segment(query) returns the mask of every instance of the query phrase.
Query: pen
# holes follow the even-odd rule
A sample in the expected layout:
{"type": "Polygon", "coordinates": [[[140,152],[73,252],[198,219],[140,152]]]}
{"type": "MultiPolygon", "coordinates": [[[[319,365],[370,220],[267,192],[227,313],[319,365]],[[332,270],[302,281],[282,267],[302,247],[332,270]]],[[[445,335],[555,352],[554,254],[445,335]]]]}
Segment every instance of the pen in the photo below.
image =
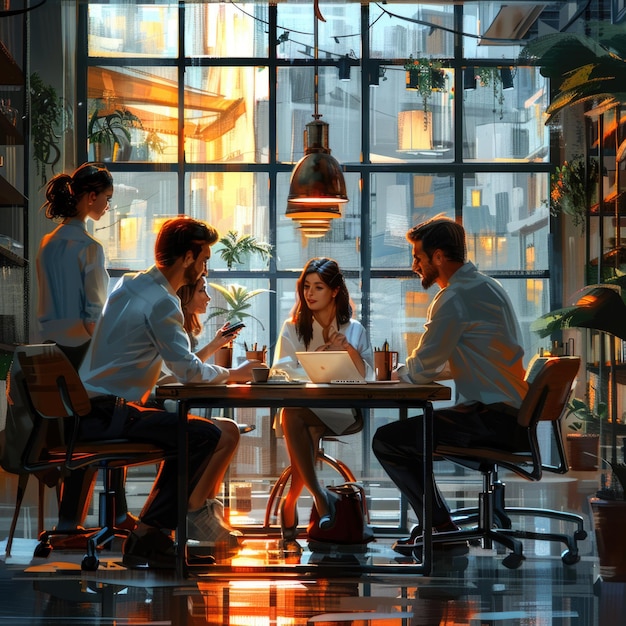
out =
{"type": "Polygon", "coordinates": [[[390,351],[389,350],[389,345],[387,340],[386,339],[383,345],[383,350],[386,352],[390,351]]]}

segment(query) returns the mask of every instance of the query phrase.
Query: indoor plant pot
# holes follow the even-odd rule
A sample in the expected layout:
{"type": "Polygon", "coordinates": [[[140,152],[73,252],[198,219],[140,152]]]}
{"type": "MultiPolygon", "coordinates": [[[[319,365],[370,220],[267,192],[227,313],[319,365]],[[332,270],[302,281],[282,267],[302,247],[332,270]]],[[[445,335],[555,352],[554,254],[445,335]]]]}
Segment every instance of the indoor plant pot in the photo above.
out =
{"type": "Polygon", "coordinates": [[[589,500],[593,515],[593,524],[599,560],[600,575],[605,582],[626,582],[626,531],[626,502],[625,498],[626,464],[610,462],[612,472],[610,488],[604,488],[598,491],[595,497],[589,500]]]}
{"type": "Polygon", "coordinates": [[[569,469],[576,471],[592,471],[598,469],[599,449],[600,438],[598,434],[570,433],[566,435],[569,469]]]}

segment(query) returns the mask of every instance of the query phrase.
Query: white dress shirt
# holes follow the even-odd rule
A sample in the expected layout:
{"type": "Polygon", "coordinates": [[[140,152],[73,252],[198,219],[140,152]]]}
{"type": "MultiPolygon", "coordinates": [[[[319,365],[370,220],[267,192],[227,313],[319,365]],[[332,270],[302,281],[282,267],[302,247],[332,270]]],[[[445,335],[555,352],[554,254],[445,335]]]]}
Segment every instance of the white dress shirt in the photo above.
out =
{"type": "Polygon", "coordinates": [[[183,326],[183,315],[179,298],[168,281],[154,265],[148,271],[124,275],[109,296],[80,370],[80,374],[90,395],[116,395],[135,402],[145,402],[157,382],[163,365],[182,383],[198,382],[225,383],[229,376],[228,369],[202,362],[191,350],[188,336],[183,326]]]}
{"type": "MultiPolygon", "coordinates": [[[[290,320],[286,320],[283,324],[274,355],[272,369],[285,371],[290,378],[308,380],[308,376],[299,363],[296,355],[296,351],[313,351],[325,344],[322,327],[317,321],[313,319],[313,337],[307,349],[297,334],[295,324],[290,320]]],[[[365,364],[365,379],[370,381],[374,379],[373,354],[368,334],[362,324],[354,319],[337,328],[334,322],[329,328],[329,336],[337,331],[345,335],[347,340],[359,353],[365,364]]],[[[354,422],[354,411],[350,409],[311,409],[320,419],[327,426],[336,434],[340,434],[354,422]]]]}
{"type": "Polygon", "coordinates": [[[399,378],[408,382],[427,383],[450,374],[456,385],[459,403],[480,402],[486,404],[505,403],[518,409],[527,391],[524,375],[520,328],[508,296],[499,282],[481,273],[471,262],[467,262],[452,275],[447,286],[439,291],[430,305],[423,335],[404,366],[398,369],[399,378]]]}

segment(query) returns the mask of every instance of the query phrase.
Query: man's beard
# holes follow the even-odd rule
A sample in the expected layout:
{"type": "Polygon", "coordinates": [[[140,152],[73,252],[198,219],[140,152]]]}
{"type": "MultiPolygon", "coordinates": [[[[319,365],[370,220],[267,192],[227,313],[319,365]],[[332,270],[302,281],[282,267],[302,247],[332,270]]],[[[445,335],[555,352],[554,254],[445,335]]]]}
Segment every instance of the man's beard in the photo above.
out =
{"type": "Polygon", "coordinates": [[[190,285],[194,285],[199,278],[197,270],[195,267],[195,263],[193,263],[186,268],[184,274],[185,284],[190,285]]]}
{"type": "Polygon", "coordinates": [[[422,286],[425,290],[429,289],[435,282],[437,277],[437,273],[429,269],[423,276],[422,274],[421,281],[422,286]]]}

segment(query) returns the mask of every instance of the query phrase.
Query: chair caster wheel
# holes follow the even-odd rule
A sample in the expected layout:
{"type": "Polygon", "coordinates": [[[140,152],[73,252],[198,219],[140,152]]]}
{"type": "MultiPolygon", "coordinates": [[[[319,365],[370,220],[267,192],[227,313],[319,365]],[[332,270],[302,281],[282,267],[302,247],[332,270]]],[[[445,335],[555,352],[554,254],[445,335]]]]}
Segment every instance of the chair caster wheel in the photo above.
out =
{"type": "Polygon", "coordinates": [[[81,563],[81,570],[86,571],[96,571],[99,566],[99,560],[96,556],[92,556],[86,555],[83,559],[81,563]]]}
{"type": "Polygon", "coordinates": [[[502,562],[505,567],[509,569],[516,569],[520,567],[525,558],[523,555],[519,555],[514,553],[511,553],[505,557],[502,562]]]}
{"type": "Polygon", "coordinates": [[[34,551],[34,557],[41,558],[47,558],[50,554],[52,550],[52,546],[48,543],[39,543],[36,547],[34,551]]]}
{"type": "Polygon", "coordinates": [[[564,564],[569,565],[574,565],[580,561],[580,554],[574,554],[569,550],[565,550],[561,555],[561,559],[564,564]]]}
{"type": "Polygon", "coordinates": [[[588,534],[585,530],[576,530],[574,534],[574,539],[577,541],[581,541],[587,538],[588,534]]]}

